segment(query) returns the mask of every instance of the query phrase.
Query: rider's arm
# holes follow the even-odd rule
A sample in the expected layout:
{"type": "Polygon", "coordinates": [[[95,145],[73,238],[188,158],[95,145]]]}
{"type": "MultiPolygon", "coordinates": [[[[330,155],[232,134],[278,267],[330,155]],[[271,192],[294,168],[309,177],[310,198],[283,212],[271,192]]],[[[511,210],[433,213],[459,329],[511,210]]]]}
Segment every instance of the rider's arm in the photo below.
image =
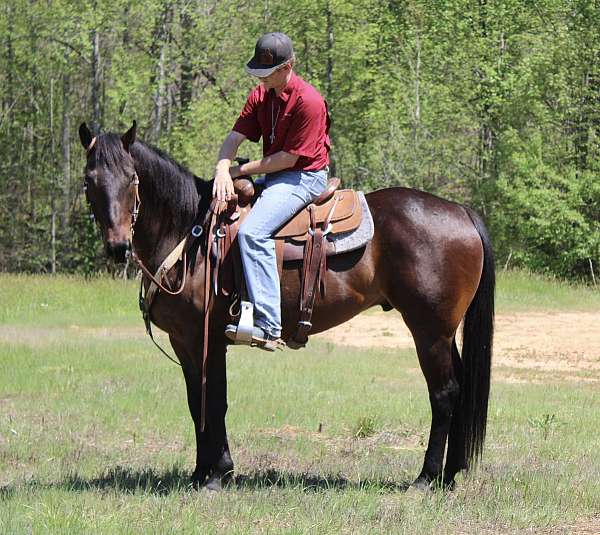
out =
{"type": "Polygon", "coordinates": [[[284,151],[280,151],[276,153],[265,157],[260,160],[256,160],[248,162],[239,166],[234,166],[229,169],[232,179],[242,175],[251,175],[272,173],[293,167],[296,163],[299,156],[284,151]]]}
{"type": "Polygon", "coordinates": [[[224,201],[229,194],[233,194],[233,184],[232,177],[230,173],[230,168],[232,161],[235,157],[240,144],[246,139],[246,136],[236,131],[231,131],[225,139],[219,152],[215,173],[215,178],[213,186],[213,196],[216,196],[219,200],[224,201]]]}

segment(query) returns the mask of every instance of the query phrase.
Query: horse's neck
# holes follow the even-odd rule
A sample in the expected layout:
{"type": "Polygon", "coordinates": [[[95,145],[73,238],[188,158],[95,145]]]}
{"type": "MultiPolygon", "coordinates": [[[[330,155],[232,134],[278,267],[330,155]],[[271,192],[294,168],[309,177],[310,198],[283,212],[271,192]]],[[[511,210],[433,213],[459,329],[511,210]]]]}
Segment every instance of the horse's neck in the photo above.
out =
{"type": "MultiPolygon", "coordinates": [[[[135,164],[139,179],[140,209],[138,218],[134,228],[133,243],[134,250],[145,265],[152,270],[156,270],[166,257],[188,233],[196,215],[191,213],[182,215],[173,199],[167,197],[155,183],[156,177],[152,175],[152,168],[136,157],[135,164]]],[[[174,184],[181,180],[193,180],[193,177],[178,177],[174,184]]],[[[200,200],[200,194],[195,202],[196,208],[200,200]]]]}

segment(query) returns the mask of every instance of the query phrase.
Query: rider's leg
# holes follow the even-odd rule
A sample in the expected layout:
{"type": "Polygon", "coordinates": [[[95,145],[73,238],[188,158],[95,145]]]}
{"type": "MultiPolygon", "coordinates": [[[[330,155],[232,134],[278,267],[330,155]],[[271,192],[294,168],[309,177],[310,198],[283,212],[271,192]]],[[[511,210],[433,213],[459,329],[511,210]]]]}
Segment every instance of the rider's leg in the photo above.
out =
{"type": "Polygon", "coordinates": [[[278,274],[274,240],[270,236],[303,207],[319,195],[325,189],[327,181],[326,171],[311,172],[299,171],[281,171],[267,176],[265,188],[248,216],[241,225],[238,235],[247,288],[250,300],[254,305],[254,324],[271,336],[278,338],[281,334],[280,283],[278,274]]]}

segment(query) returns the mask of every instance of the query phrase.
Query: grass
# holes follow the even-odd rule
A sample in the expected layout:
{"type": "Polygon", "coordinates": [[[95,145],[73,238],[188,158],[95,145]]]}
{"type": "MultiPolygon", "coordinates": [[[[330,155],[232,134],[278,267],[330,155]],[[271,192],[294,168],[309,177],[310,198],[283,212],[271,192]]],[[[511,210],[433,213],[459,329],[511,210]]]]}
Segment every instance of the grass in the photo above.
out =
{"type": "MultiPolygon", "coordinates": [[[[594,518],[600,510],[600,420],[598,383],[574,384],[552,374],[544,384],[494,384],[490,407],[488,440],[483,464],[472,476],[461,478],[455,493],[404,491],[421,467],[430,422],[429,407],[424,381],[413,351],[340,349],[329,343],[312,342],[309,351],[268,354],[234,347],[228,358],[229,396],[228,431],[237,473],[235,485],[220,494],[192,491],[187,484],[196,452],[180,369],[160,357],[145,337],[136,306],[136,286],[130,283],[100,279],[1,276],[0,287],[0,533],[362,533],[508,533],[526,529],[540,533],[573,533],[582,526],[600,527],[594,518]]],[[[593,310],[599,304],[597,292],[519,273],[501,275],[498,296],[500,312],[527,310],[593,310]]]]}
{"type": "Polygon", "coordinates": [[[534,311],[600,311],[600,288],[595,289],[590,286],[578,284],[570,284],[562,281],[523,271],[508,271],[499,273],[496,297],[497,301],[497,309],[498,313],[509,312],[534,311]]]}

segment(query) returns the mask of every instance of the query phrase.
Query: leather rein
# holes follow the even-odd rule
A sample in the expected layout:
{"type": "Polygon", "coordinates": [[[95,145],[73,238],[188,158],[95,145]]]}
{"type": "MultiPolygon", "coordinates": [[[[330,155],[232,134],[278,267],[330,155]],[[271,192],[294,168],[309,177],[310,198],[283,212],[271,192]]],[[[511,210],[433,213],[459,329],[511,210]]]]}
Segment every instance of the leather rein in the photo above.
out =
{"type": "MultiPolygon", "coordinates": [[[[205,430],[206,416],[205,418],[208,348],[208,338],[211,297],[211,251],[213,232],[218,215],[224,210],[222,204],[214,198],[200,225],[195,223],[183,239],[165,259],[154,274],[146,267],[133,248],[133,238],[140,209],[142,203],[139,193],[139,176],[135,170],[130,184],[134,189],[134,203],[132,208],[130,229],[131,235],[131,247],[129,256],[140,269],[143,274],[140,286],[139,301],[147,332],[155,346],[171,361],[181,367],[181,363],[177,361],[166,352],[154,339],[151,328],[150,309],[154,297],[159,289],[172,296],[180,295],[185,287],[187,276],[187,250],[190,245],[189,241],[190,235],[193,240],[200,237],[208,223],[205,257],[204,312],[203,347],[201,369],[201,431],[205,430]],[[183,271],[181,283],[177,291],[166,288],[162,282],[164,276],[179,261],[183,261],[183,271]],[[143,290],[144,286],[143,275],[150,279],[150,285],[144,295],[143,290]]],[[[93,137],[86,151],[86,157],[89,157],[96,142],[96,137],[93,137]]]]}

